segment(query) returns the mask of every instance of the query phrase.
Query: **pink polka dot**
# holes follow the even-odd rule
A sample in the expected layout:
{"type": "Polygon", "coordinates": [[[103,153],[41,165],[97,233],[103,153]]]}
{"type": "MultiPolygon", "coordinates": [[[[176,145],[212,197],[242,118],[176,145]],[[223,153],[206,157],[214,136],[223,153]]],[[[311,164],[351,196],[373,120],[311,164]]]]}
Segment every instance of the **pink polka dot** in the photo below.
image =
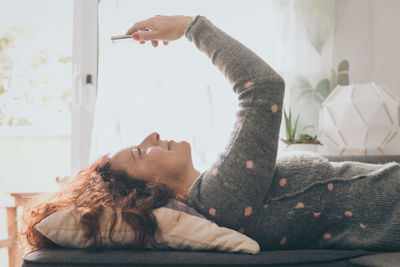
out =
{"type": "Polygon", "coordinates": [[[334,184],[330,183],[328,185],[328,190],[331,191],[332,191],[334,186],[332,185],[334,184]]]}
{"type": "Polygon", "coordinates": [[[350,211],[345,211],[344,214],[349,217],[353,216],[352,215],[352,212],[350,211]]]}
{"type": "Polygon", "coordinates": [[[316,159],[312,161],[314,162],[312,163],[316,164],[320,163],[320,161],[316,159]]]}
{"type": "Polygon", "coordinates": [[[212,172],[213,175],[216,176],[217,176],[218,172],[218,168],[214,168],[212,172]]]}
{"type": "Polygon", "coordinates": [[[357,179],[361,176],[357,175],[352,177],[353,179],[357,179]]]}
{"type": "Polygon", "coordinates": [[[246,216],[246,217],[252,214],[252,208],[253,207],[249,206],[247,207],[246,207],[244,212],[244,216],[246,216]]]}
{"type": "Polygon", "coordinates": [[[268,207],[268,205],[266,204],[262,206],[264,207],[262,208],[267,209],[268,207]]]}
{"type": "Polygon", "coordinates": [[[240,129],[243,125],[243,123],[242,122],[238,122],[236,126],[237,126],[237,129],[240,129]]]}
{"type": "Polygon", "coordinates": [[[253,162],[250,160],[246,162],[246,166],[248,169],[252,169],[254,166],[253,162]]]}
{"type": "Polygon", "coordinates": [[[280,186],[282,187],[286,185],[287,181],[285,178],[284,178],[280,180],[280,186]]]}
{"type": "Polygon", "coordinates": [[[241,233],[244,233],[244,228],[243,227],[239,229],[240,234],[241,233]]]}
{"type": "Polygon", "coordinates": [[[216,214],[216,210],[214,208],[210,208],[209,211],[208,211],[211,216],[215,216],[216,214]]]}
{"type": "Polygon", "coordinates": [[[304,204],[301,202],[299,202],[296,206],[295,208],[297,209],[304,208],[304,204]]]}
{"type": "Polygon", "coordinates": [[[252,87],[251,86],[255,83],[250,81],[248,82],[243,86],[246,88],[252,87]]]}
{"type": "Polygon", "coordinates": [[[278,111],[278,105],[275,104],[271,106],[271,110],[274,114],[275,113],[278,111]]]}
{"type": "Polygon", "coordinates": [[[330,233],[325,233],[323,236],[324,239],[330,239],[332,237],[330,233]]]}
{"type": "Polygon", "coordinates": [[[287,243],[287,238],[285,237],[283,237],[280,242],[281,245],[283,245],[287,243]]]}
{"type": "Polygon", "coordinates": [[[315,212],[313,213],[315,218],[319,216],[320,216],[321,212],[315,212]]]}
{"type": "Polygon", "coordinates": [[[367,227],[363,224],[361,223],[359,224],[362,229],[365,229],[367,227]]]}

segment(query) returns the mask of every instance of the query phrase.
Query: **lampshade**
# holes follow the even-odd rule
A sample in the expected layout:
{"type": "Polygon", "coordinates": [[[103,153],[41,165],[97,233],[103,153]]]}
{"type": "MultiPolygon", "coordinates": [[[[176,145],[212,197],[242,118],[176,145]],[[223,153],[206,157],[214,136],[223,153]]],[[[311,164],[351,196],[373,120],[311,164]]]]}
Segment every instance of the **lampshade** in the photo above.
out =
{"type": "Polygon", "coordinates": [[[376,85],[372,83],[366,84],[354,84],[346,86],[337,86],[325,100],[322,104],[319,115],[319,126],[323,139],[340,149],[340,156],[347,149],[355,149],[356,154],[358,150],[367,154],[367,149],[376,149],[382,154],[384,154],[384,147],[389,144],[398,131],[400,124],[400,105],[398,100],[394,94],[383,85],[376,85]]]}

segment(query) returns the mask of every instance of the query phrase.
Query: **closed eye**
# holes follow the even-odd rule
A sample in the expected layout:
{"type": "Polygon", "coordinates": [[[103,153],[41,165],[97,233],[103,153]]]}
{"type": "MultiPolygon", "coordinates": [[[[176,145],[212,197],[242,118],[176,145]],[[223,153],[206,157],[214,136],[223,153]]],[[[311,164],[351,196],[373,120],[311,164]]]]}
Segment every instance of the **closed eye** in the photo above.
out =
{"type": "Polygon", "coordinates": [[[131,156],[136,160],[135,154],[134,151],[137,151],[139,156],[140,156],[140,159],[142,155],[142,151],[140,147],[138,146],[134,147],[136,146],[132,146],[130,149],[131,156]]]}

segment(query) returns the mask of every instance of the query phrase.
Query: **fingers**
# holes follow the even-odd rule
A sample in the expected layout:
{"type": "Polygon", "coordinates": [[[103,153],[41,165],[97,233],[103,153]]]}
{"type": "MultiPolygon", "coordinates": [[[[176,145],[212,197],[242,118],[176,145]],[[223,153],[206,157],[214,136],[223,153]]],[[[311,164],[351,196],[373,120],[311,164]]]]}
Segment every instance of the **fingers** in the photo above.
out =
{"type": "Polygon", "coordinates": [[[137,33],[137,39],[135,38],[136,40],[145,41],[157,40],[157,32],[153,31],[146,30],[148,31],[140,31],[135,33],[135,36],[137,33]]]}
{"type": "Polygon", "coordinates": [[[149,23],[148,19],[146,20],[145,20],[135,23],[131,28],[130,27],[126,33],[126,35],[130,35],[140,30],[144,30],[151,27],[149,27],[149,23]]]}
{"type": "MultiPolygon", "coordinates": [[[[153,47],[157,47],[158,45],[158,41],[154,40],[151,40],[151,42],[153,46],[153,47]]],[[[144,44],[147,42],[145,41],[140,41],[140,44],[144,44]]]]}
{"type": "MultiPolygon", "coordinates": [[[[133,38],[138,41],[141,43],[139,44],[145,44],[145,41],[151,41],[153,47],[158,47],[158,42],[157,38],[152,37],[156,37],[154,32],[148,27],[148,23],[144,23],[147,21],[143,21],[135,24],[127,33],[129,33],[133,30],[133,38]]],[[[169,41],[163,41],[164,46],[168,45],[169,41]]],[[[155,15],[158,16],[162,16],[160,15],[155,15]]]]}
{"type": "MultiPolygon", "coordinates": [[[[151,40],[153,47],[158,47],[158,41],[154,40],[151,40]]],[[[163,41],[164,46],[167,46],[169,42],[165,41],[163,41]]],[[[140,44],[145,44],[145,41],[140,41],[140,44]]]]}

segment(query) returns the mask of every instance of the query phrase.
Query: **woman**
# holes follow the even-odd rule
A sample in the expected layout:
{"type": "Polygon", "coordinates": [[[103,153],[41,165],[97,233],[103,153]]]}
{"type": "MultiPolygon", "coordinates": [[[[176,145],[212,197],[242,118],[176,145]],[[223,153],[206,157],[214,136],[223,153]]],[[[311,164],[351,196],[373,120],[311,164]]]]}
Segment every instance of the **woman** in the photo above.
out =
{"type": "Polygon", "coordinates": [[[315,154],[294,154],[276,159],[284,93],[284,81],[268,64],[242,44],[228,35],[202,16],[191,17],[183,16],[156,16],[135,24],[126,32],[139,42],[151,41],[154,47],[158,47],[158,41],[163,41],[164,45],[185,35],[199,49],[207,55],[233,85],[233,91],[238,95],[240,108],[237,114],[237,122],[224,153],[219,154],[218,160],[206,171],[201,173],[192,166],[190,145],[186,142],[165,141],[156,132],[149,135],[138,145],[123,149],[110,158],[106,155],[89,168],[81,171],[74,180],[53,201],[41,204],[33,210],[26,235],[31,246],[35,248],[54,245],[33,228],[43,218],[56,211],[74,205],[84,214],[82,223],[87,226],[88,237],[97,235],[98,227],[96,223],[103,206],[122,207],[125,219],[138,231],[139,235],[133,246],[139,247],[152,237],[156,225],[150,210],[163,205],[172,197],[181,200],[221,226],[238,230],[258,241],[263,250],[276,249],[343,249],[400,250],[399,202],[400,198],[400,165],[394,162],[383,165],[352,162],[335,163],[315,154]]]}

